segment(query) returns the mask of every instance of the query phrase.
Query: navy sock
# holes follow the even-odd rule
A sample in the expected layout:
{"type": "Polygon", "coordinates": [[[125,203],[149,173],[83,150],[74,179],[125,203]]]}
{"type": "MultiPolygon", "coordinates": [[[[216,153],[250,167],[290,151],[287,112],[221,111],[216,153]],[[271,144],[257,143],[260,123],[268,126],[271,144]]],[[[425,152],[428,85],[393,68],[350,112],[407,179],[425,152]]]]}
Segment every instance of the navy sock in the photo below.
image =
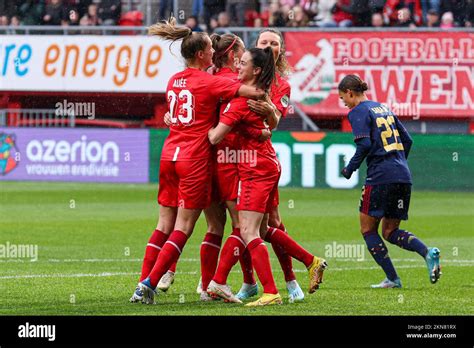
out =
{"type": "Polygon", "coordinates": [[[390,235],[388,239],[389,242],[398,246],[403,249],[409,250],[410,251],[414,251],[424,258],[427,254],[428,250],[427,246],[422,242],[413,234],[405,230],[395,229],[390,235]]]}
{"type": "Polygon", "coordinates": [[[369,251],[378,265],[382,268],[386,275],[389,280],[393,281],[398,278],[398,276],[388,254],[388,251],[382,239],[377,232],[372,231],[363,234],[364,239],[367,245],[369,251]]]}

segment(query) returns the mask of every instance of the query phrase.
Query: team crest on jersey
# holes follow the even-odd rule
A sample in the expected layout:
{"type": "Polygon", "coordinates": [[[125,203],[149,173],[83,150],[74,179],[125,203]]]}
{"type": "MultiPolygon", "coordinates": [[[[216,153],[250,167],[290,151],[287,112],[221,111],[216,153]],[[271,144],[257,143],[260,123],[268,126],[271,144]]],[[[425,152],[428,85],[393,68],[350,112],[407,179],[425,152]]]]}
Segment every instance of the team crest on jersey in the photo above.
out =
{"type": "Polygon", "coordinates": [[[231,103],[229,102],[226,107],[224,111],[222,112],[225,113],[230,109],[231,103]]]}
{"type": "Polygon", "coordinates": [[[283,106],[283,107],[287,108],[289,104],[289,99],[288,95],[284,95],[281,99],[281,103],[283,106]]]}

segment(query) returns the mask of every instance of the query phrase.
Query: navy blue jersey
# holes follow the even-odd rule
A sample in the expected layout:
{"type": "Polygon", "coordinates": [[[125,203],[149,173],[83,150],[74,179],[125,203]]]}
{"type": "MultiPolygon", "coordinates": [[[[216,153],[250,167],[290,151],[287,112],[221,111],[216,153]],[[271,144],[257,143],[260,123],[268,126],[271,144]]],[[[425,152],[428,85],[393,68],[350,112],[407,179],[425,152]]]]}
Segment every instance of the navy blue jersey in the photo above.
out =
{"type": "MultiPolygon", "coordinates": [[[[410,136],[402,124],[389,108],[377,102],[371,101],[363,101],[351,110],[348,117],[352,127],[355,142],[363,143],[366,149],[365,153],[367,165],[367,173],[366,184],[372,185],[396,183],[411,183],[411,174],[407,162],[408,153],[411,147],[412,141],[410,136]]],[[[358,169],[365,156],[357,156],[357,152],[347,167],[352,171],[358,169]]]]}

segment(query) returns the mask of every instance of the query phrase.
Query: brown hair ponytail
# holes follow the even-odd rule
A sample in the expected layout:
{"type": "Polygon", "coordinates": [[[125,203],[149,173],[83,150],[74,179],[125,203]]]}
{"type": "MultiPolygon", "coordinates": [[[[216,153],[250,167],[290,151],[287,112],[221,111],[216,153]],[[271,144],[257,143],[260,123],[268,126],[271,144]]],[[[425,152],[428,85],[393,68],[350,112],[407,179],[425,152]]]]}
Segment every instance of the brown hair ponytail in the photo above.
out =
{"type": "Polygon", "coordinates": [[[248,50],[252,57],[252,62],[253,66],[261,68],[261,72],[257,79],[256,83],[257,87],[265,91],[269,91],[271,86],[275,79],[275,66],[272,49],[269,47],[264,48],[266,49],[252,48],[248,50]]]}
{"type": "Polygon", "coordinates": [[[205,39],[208,35],[202,32],[193,32],[190,28],[176,26],[176,20],[173,16],[167,21],[163,21],[150,26],[148,29],[148,34],[154,36],[158,36],[166,40],[172,41],[170,46],[175,42],[182,39],[181,52],[182,57],[188,61],[190,61],[194,59],[197,52],[206,48],[207,43],[205,39]]]}
{"type": "Polygon", "coordinates": [[[368,90],[368,86],[366,82],[362,80],[359,76],[352,74],[348,75],[346,75],[340,82],[338,86],[338,90],[345,92],[349,89],[357,94],[361,94],[366,91],[368,90]]]}

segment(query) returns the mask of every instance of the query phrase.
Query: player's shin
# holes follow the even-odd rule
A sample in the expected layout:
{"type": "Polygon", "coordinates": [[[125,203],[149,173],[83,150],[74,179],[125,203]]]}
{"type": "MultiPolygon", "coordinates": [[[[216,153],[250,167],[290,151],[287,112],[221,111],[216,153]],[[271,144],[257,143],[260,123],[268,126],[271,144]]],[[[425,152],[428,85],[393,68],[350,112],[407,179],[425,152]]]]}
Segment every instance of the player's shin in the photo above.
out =
{"type": "Polygon", "coordinates": [[[158,255],[164,244],[168,238],[168,235],[157,229],[156,229],[150,238],[146,247],[144,258],[141,271],[140,282],[146,278],[149,274],[153,267],[157,259],[158,255]]]}
{"type": "MultiPolygon", "coordinates": [[[[313,263],[314,256],[303,248],[286,233],[284,231],[274,228],[270,227],[267,232],[265,239],[266,241],[271,243],[276,253],[278,249],[278,253],[282,254],[282,250],[288,257],[293,257],[305,264],[306,267],[309,267],[313,263]]],[[[286,281],[294,280],[294,279],[289,279],[286,281]]]]}
{"type": "Polygon", "coordinates": [[[152,287],[155,289],[159,281],[164,274],[174,262],[176,262],[180,255],[187,241],[188,237],[184,232],[177,230],[173,231],[160,252],[154,266],[149,275],[150,282],[152,287]]]}
{"type": "Polygon", "coordinates": [[[252,258],[252,262],[255,268],[257,275],[259,279],[262,284],[265,294],[277,294],[278,292],[273,276],[271,267],[270,262],[268,250],[264,242],[261,238],[254,238],[248,245],[248,249],[250,253],[252,258]]]}
{"type": "Polygon", "coordinates": [[[215,273],[217,267],[218,259],[222,241],[222,236],[207,232],[204,239],[201,245],[200,251],[201,267],[201,275],[202,287],[203,291],[206,291],[208,285],[215,273]]]}
{"type": "Polygon", "coordinates": [[[218,266],[215,274],[213,278],[214,281],[219,284],[226,284],[228,276],[232,267],[236,264],[240,257],[243,253],[245,249],[245,243],[241,237],[240,233],[240,229],[234,228],[232,233],[226,241],[222,250],[218,266]]]}
{"type": "Polygon", "coordinates": [[[376,231],[371,231],[363,233],[363,237],[370,253],[376,262],[383,270],[390,281],[397,280],[398,276],[393,265],[389,256],[387,248],[382,239],[376,231]]]}
{"type": "Polygon", "coordinates": [[[428,250],[427,246],[419,239],[414,235],[408,231],[399,229],[394,229],[386,239],[391,243],[396,245],[403,249],[416,252],[425,259],[428,250]]]}

